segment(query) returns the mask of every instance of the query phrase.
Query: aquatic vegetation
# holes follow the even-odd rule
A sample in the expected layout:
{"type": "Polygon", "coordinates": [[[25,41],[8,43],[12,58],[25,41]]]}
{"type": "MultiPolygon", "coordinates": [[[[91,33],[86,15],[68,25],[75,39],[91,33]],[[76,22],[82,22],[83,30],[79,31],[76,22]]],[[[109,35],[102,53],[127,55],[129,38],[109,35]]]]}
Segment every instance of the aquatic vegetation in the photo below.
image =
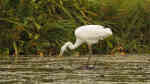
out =
{"type": "MultiPolygon", "coordinates": [[[[125,51],[125,52],[130,53],[150,53],[150,27],[150,10],[149,6],[150,4],[150,0],[111,0],[12,0],[0,0],[0,30],[1,28],[0,35],[0,54],[6,53],[10,55],[28,55],[34,54],[55,55],[59,53],[60,48],[66,41],[70,40],[74,42],[75,38],[73,32],[75,28],[81,25],[90,24],[99,24],[111,28],[114,34],[112,38],[108,43],[103,41],[98,44],[94,46],[94,53],[98,54],[101,53],[112,53],[110,52],[120,44],[125,51]]],[[[80,54],[84,54],[87,52],[86,45],[82,45],[79,49],[80,54]]]]}

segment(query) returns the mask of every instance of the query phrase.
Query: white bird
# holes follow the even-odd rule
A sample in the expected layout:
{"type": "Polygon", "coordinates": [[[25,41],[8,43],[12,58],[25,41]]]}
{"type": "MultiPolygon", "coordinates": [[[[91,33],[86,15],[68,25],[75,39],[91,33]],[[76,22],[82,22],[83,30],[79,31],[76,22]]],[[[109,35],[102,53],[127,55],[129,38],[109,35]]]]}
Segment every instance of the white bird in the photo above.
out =
{"type": "MultiPolygon", "coordinates": [[[[68,48],[72,50],[76,48],[82,44],[84,43],[88,43],[87,44],[91,55],[92,53],[92,46],[91,48],[92,44],[93,44],[97,43],[99,40],[103,40],[108,37],[111,36],[112,36],[112,30],[109,28],[104,28],[104,26],[98,25],[83,25],[85,26],[81,26],[76,29],[74,33],[76,38],[76,41],[73,45],[70,41],[65,43],[61,48],[61,50],[59,56],[62,56],[65,51],[67,51],[67,47],[68,48]]],[[[89,58],[90,58],[89,56],[88,60],[89,62],[89,58]]]]}

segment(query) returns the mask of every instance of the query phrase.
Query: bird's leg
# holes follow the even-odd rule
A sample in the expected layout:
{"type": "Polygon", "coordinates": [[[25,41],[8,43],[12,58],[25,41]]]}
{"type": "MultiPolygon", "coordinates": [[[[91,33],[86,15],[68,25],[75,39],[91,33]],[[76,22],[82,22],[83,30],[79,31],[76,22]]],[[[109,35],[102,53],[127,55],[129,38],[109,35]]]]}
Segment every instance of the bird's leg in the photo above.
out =
{"type": "Polygon", "coordinates": [[[89,43],[88,45],[89,53],[90,54],[88,58],[87,65],[89,65],[90,60],[93,53],[92,51],[92,47],[89,43]]]}
{"type": "Polygon", "coordinates": [[[89,44],[88,46],[90,55],[94,54],[93,53],[92,50],[92,46],[89,44]]]}

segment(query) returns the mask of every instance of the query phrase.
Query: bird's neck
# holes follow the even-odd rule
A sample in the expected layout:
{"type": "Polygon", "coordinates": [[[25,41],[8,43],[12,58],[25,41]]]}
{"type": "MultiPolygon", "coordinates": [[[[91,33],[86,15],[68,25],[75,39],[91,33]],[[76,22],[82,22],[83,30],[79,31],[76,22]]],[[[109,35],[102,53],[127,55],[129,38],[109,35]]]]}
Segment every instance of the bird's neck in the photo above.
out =
{"type": "Polygon", "coordinates": [[[67,41],[66,45],[68,48],[72,50],[76,48],[76,45],[72,44],[74,43],[68,42],[67,41]]]}

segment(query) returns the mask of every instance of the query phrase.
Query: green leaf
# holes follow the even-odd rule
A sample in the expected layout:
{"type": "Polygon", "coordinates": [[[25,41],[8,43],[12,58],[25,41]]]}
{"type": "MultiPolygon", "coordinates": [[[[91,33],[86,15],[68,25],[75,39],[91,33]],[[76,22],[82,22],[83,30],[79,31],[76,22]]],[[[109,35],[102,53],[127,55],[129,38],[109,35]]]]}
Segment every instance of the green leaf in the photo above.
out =
{"type": "Polygon", "coordinates": [[[34,39],[35,40],[36,40],[41,36],[39,34],[35,34],[34,39]]]}
{"type": "Polygon", "coordinates": [[[107,44],[109,48],[113,48],[113,44],[108,40],[106,40],[107,44]]]}
{"type": "Polygon", "coordinates": [[[41,29],[41,25],[34,21],[35,27],[36,25],[37,30],[40,30],[41,29]]]}

